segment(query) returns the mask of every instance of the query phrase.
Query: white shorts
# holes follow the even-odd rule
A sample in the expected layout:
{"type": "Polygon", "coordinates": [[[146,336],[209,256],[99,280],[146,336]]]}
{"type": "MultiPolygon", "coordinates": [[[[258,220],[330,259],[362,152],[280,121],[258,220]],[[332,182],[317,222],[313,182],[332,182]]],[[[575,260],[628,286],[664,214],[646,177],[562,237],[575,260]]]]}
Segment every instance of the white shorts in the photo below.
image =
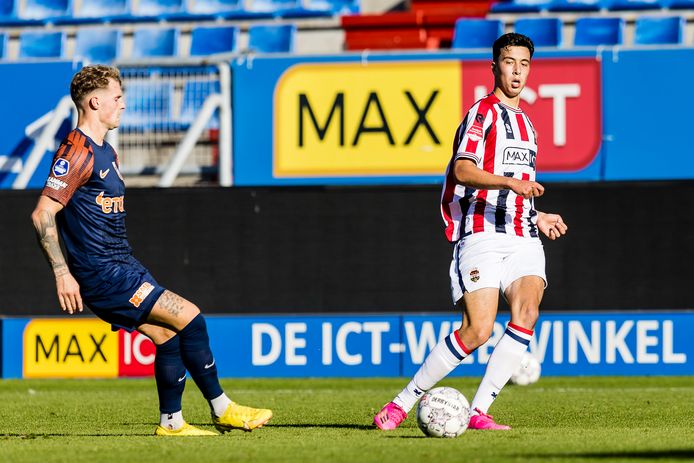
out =
{"type": "Polygon", "coordinates": [[[545,258],[543,246],[539,239],[522,237],[497,233],[486,233],[482,232],[470,235],[462,239],[455,244],[450,272],[452,295],[454,305],[462,298],[465,292],[471,292],[484,288],[499,288],[502,292],[516,280],[524,276],[539,276],[547,283],[545,271],[545,258]]]}

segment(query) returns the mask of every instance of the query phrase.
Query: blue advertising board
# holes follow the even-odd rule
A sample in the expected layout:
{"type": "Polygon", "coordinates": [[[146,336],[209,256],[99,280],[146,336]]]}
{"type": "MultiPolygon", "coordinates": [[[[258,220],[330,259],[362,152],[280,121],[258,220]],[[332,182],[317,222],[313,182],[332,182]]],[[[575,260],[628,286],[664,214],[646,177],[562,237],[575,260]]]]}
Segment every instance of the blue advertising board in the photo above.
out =
{"type": "MultiPolygon", "coordinates": [[[[257,316],[211,316],[207,318],[211,344],[221,377],[408,377],[414,374],[434,346],[460,324],[460,318],[452,313],[448,315],[436,314],[405,315],[257,316]]],[[[694,311],[675,312],[626,312],[546,313],[541,316],[529,347],[530,352],[541,362],[543,376],[614,375],[694,375],[694,345],[689,338],[694,326],[694,311]]],[[[28,377],[24,367],[33,365],[33,377],[46,377],[35,369],[41,351],[48,358],[54,344],[56,362],[69,355],[74,362],[76,344],[59,345],[60,333],[54,330],[41,344],[43,351],[31,348],[34,341],[24,335],[32,321],[28,319],[4,319],[2,325],[2,378],[28,377]]],[[[509,316],[499,315],[490,340],[465,359],[452,376],[480,376],[494,347],[503,334],[509,316]]],[[[103,349],[104,356],[113,361],[109,376],[118,376],[118,360],[120,356],[122,377],[123,344],[114,343],[111,350],[103,349]]],[[[54,323],[55,329],[62,329],[60,323],[54,323]]],[[[61,339],[73,339],[69,333],[61,339]]],[[[86,340],[91,333],[82,332],[86,340]]],[[[68,320],[67,316],[52,320],[68,320]]]]}
{"type": "MultiPolygon", "coordinates": [[[[69,61],[34,63],[0,63],[0,99],[3,104],[2,124],[0,124],[0,188],[11,188],[41,132],[41,119],[55,108],[63,97],[69,94],[70,80],[81,64],[69,61]]],[[[70,129],[70,122],[66,121],[55,136],[55,143],[49,147],[28,183],[26,188],[40,188],[45,183],[53,153],[70,129]]]]}

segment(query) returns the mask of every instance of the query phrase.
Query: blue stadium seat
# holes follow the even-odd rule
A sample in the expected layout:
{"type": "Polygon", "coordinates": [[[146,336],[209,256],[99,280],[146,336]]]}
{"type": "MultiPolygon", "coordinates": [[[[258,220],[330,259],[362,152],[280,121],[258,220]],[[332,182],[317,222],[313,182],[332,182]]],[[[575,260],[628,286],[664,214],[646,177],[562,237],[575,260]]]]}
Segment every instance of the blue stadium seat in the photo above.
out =
{"type": "Polygon", "coordinates": [[[150,16],[156,16],[174,13],[180,13],[184,12],[184,0],[139,0],[136,7],[133,12],[135,15],[150,16]]]}
{"type": "Polygon", "coordinates": [[[62,57],[65,49],[66,35],[64,32],[25,32],[20,32],[19,41],[19,58],[57,58],[62,57]]]}
{"type": "Polygon", "coordinates": [[[292,24],[283,24],[279,25],[251,25],[248,32],[249,36],[248,47],[250,51],[263,53],[282,52],[292,52],[294,49],[294,44],[296,33],[296,25],[292,24]]]}
{"type": "Polygon", "coordinates": [[[219,53],[232,52],[236,50],[238,29],[237,27],[229,26],[223,26],[219,27],[196,27],[191,30],[191,41],[190,56],[201,56],[219,53]]]}
{"type": "Polygon", "coordinates": [[[548,9],[552,0],[513,0],[509,1],[497,2],[491,6],[490,11],[494,13],[514,13],[537,12],[543,11],[548,9]]]}
{"type": "Polygon", "coordinates": [[[131,55],[133,58],[152,57],[162,57],[173,56],[177,55],[179,30],[175,28],[167,28],[150,27],[146,28],[140,28],[136,29],[133,35],[133,46],[131,55]]]}
{"type": "MultiPolygon", "coordinates": [[[[184,86],[183,99],[179,120],[183,127],[188,127],[192,122],[204,103],[205,99],[211,94],[220,92],[220,88],[219,81],[208,81],[194,80],[192,81],[187,81],[184,86]]],[[[219,128],[218,111],[215,111],[215,113],[206,127],[209,128],[219,128]]]]}
{"type": "Polygon", "coordinates": [[[618,45],[622,44],[623,39],[624,19],[620,17],[600,18],[587,17],[578,19],[575,24],[575,31],[574,46],[618,45]]]}
{"type": "Polygon", "coordinates": [[[495,40],[503,34],[503,23],[499,20],[476,19],[458,18],[455,23],[452,48],[490,48],[495,40]]]}
{"type": "Polygon", "coordinates": [[[0,33],[0,59],[5,58],[5,55],[7,51],[7,44],[6,46],[7,39],[7,35],[4,33],[0,33]]]}
{"type": "Polygon", "coordinates": [[[46,20],[52,18],[71,16],[72,0],[25,0],[24,6],[20,13],[20,18],[46,20]]]}
{"type": "Polygon", "coordinates": [[[81,0],[79,8],[74,13],[75,18],[99,18],[106,22],[114,17],[125,17],[129,16],[130,8],[130,0],[81,0]]]}
{"type": "Polygon", "coordinates": [[[210,14],[223,13],[238,10],[242,8],[243,2],[240,0],[192,0],[189,10],[191,13],[202,14],[210,14]]]}
{"type": "Polygon", "coordinates": [[[337,14],[351,14],[360,12],[360,5],[359,0],[309,0],[308,5],[308,9],[315,11],[325,11],[337,14]]]}
{"type": "Polygon", "coordinates": [[[75,47],[73,58],[77,60],[85,60],[91,63],[110,64],[119,56],[122,37],[121,29],[97,27],[79,27],[76,32],[75,47]]]}
{"type": "Polygon", "coordinates": [[[147,131],[152,129],[169,127],[173,125],[172,109],[173,95],[173,82],[157,82],[132,82],[127,84],[124,91],[127,110],[123,112],[120,127],[125,130],[136,131],[147,131]]]}
{"type": "Polygon", "coordinates": [[[666,6],[671,10],[690,9],[694,9],[694,0],[671,0],[666,6]]]}
{"type": "Polygon", "coordinates": [[[590,12],[602,10],[601,0],[552,0],[551,4],[549,5],[548,10],[554,12],[590,12]]]}
{"type": "Polygon", "coordinates": [[[661,0],[605,0],[604,6],[611,11],[624,11],[647,10],[658,10],[664,7],[661,0]]]}
{"type": "Polygon", "coordinates": [[[637,17],[635,24],[634,40],[634,44],[640,45],[647,44],[683,44],[683,37],[686,21],[684,17],[677,16],[671,17],[647,17],[637,17]]]}
{"type": "Polygon", "coordinates": [[[558,18],[522,18],[515,21],[515,32],[525,35],[531,38],[536,47],[559,47],[562,43],[562,21],[558,18]]]}
{"type": "Polygon", "coordinates": [[[0,18],[12,18],[16,17],[16,10],[17,2],[14,0],[0,0],[0,18]]]}

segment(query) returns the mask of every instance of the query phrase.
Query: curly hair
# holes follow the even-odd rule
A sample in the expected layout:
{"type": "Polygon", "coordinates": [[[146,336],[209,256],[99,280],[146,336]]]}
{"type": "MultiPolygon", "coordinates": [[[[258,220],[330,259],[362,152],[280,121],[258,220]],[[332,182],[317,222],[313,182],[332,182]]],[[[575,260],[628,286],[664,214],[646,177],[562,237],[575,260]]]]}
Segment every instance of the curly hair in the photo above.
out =
{"type": "Polygon", "coordinates": [[[524,35],[516,33],[508,33],[497,38],[493,45],[493,61],[496,63],[501,53],[501,50],[507,47],[518,46],[527,48],[530,53],[530,57],[532,58],[534,51],[534,45],[531,39],[524,35]]]}
{"type": "Polygon", "coordinates": [[[120,73],[118,69],[114,67],[102,65],[92,65],[84,67],[73,76],[70,86],[70,91],[71,97],[76,106],[80,107],[81,103],[85,96],[96,89],[107,88],[109,84],[109,79],[113,79],[120,84],[122,83],[120,73]]]}

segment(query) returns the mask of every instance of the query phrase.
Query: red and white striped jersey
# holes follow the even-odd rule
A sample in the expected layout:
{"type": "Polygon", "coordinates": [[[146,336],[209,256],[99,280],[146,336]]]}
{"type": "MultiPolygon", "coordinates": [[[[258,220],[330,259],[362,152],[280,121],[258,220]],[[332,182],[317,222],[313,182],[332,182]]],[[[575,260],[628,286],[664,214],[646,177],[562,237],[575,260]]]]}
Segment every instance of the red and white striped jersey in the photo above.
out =
{"type": "Polygon", "coordinates": [[[471,188],[457,183],[454,173],[455,162],[460,159],[471,159],[479,168],[496,175],[534,181],[537,149],[536,133],[527,115],[521,110],[504,105],[492,92],[474,104],[457,130],[453,147],[453,155],[446,172],[441,201],[441,210],[446,229],[447,240],[454,242],[472,233],[489,232],[503,233],[526,237],[537,238],[537,213],[532,199],[525,199],[510,190],[488,190],[471,188]]]}

